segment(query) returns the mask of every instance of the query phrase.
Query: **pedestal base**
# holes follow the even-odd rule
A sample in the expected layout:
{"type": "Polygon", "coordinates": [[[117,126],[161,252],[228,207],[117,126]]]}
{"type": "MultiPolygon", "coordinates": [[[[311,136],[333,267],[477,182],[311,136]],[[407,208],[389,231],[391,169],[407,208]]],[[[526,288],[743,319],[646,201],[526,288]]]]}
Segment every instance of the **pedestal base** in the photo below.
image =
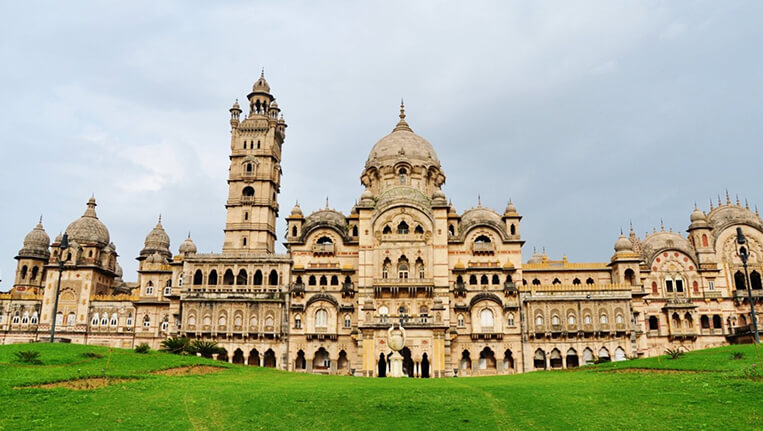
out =
{"type": "Polygon", "coordinates": [[[390,372],[389,377],[399,378],[402,377],[406,377],[403,373],[403,357],[397,352],[393,352],[389,359],[390,363],[390,372]]]}

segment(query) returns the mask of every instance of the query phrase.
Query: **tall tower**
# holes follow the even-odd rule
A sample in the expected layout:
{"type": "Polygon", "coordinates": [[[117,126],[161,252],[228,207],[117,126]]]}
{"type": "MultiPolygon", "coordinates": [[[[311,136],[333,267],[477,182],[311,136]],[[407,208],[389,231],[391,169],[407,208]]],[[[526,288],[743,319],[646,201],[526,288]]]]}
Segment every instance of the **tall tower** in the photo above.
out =
{"type": "Polygon", "coordinates": [[[264,77],[264,72],[254,84],[252,91],[247,97],[249,101],[249,114],[242,121],[240,117],[242,112],[237,101],[230,110],[232,131],[229,176],[229,193],[226,205],[227,212],[223,253],[273,253],[276,236],[276,220],[278,216],[278,204],[277,199],[280,188],[282,146],[285,138],[286,125],[275,98],[270,93],[270,87],[264,77]]]}

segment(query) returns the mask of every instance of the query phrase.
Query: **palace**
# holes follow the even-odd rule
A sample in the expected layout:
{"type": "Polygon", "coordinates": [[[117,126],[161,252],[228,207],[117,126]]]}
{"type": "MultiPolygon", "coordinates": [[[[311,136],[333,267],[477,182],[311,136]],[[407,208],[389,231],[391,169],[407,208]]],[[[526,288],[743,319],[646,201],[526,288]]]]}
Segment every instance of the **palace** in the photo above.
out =
{"type": "Polygon", "coordinates": [[[275,253],[282,152],[287,125],[263,75],[248,94],[248,113],[236,102],[230,110],[231,139],[225,238],[220,254],[200,254],[189,236],[174,255],[160,219],[144,240],[136,283],[125,283],[107,227],[97,218],[95,198],[89,199],[84,215],[67,226],[68,248],[61,249],[62,236],[51,242],[40,222],[23,240],[12,290],[0,295],[0,343],[45,341],[55,318],[57,335],[73,342],[129,348],[144,342],[157,349],[164,338],[177,336],[214,341],[226,350],[217,359],[246,365],[273,367],[289,371],[386,377],[390,352],[386,331],[395,322],[405,327],[404,372],[413,378],[517,373],[662,354],[666,348],[678,346],[693,349],[749,341],[751,328],[745,278],[735,239],[738,226],[745,233],[750,257],[750,278],[756,302],[763,300],[763,222],[757,212],[728,198],[707,211],[693,210],[686,235],[661,229],[643,237],[619,235],[609,262],[575,263],[534,254],[523,262],[522,216],[511,201],[502,213],[479,205],[459,214],[442,189],[447,177],[433,146],[409,126],[402,104],[397,125],[371,148],[360,179],[365,189],[348,214],[326,207],[305,215],[297,204],[286,218],[285,254],[275,253]],[[60,299],[53,315],[60,276],[60,299]]]}

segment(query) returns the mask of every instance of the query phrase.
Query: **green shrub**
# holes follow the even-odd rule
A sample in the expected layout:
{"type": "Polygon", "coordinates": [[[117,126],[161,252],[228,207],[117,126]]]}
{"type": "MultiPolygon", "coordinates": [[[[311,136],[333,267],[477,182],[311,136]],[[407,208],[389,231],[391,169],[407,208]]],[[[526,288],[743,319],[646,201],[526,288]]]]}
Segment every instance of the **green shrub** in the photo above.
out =
{"type": "Polygon", "coordinates": [[[743,373],[746,379],[751,380],[760,380],[762,376],[761,375],[760,371],[757,366],[758,365],[754,363],[749,366],[750,367],[746,367],[743,369],[743,373]]]}
{"type": "Polygon", "coordinates": [[[172,337],[165,340],[161,342],[161,350],[164,351],[175,354],[184,354],[189,353],[190,348],[191,348],[189,339],[185,337],[172,337]]]}
{"type": "Polygon", "coordinates": [[[680,346],[679,347],[666,349],[665,352],[669,357],[669,359],[677,359],[684,355],[685,352],[684,352],[680,346]]]}
{"type": "Polygon", "coordinates": [[[740,360],[744,359],[745,356],[743,352],[735,351],[737,352],[732,352],[731,359],[734,360],[740,360]]]}
{"type": "Polygon", "coordinates": [[[149,352],[150,350],[150,346],[146,343],[141,343],[134,348],[134,351],[137,353],[144,354],[149,352]]]}
{"type": "Polygon", "coordinates": [[[213,354],[219,354],[224,352],[224,349],[218,346],[217,343],[212,341],[194,340],[191,344],[190,352],[196,354],[200,354],[202,357],[211,358],[213,354]]]}
{"type": "Polygon", "coordinates": [[[42,361],[40,359],[40,352],[36,351],[19,351],[14,353],[17,361],[23,363],[37,365],[42,364],[42,361]]]}

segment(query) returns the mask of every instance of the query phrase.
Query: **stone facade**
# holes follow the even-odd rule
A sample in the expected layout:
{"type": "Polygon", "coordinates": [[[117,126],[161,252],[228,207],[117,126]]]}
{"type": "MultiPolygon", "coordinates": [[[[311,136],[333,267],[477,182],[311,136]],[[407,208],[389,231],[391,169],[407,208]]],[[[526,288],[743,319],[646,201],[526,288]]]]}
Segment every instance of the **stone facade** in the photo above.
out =
{"type": "Polygon", "coordinates": [[[403,105],[395,129],[372,147],[360,179],[365,189],[348,215],[327,206],[306,216],[297,204],[286,218],[285,254],[275,253],[282,152],[286,123],[263,75],[247,97],[250,109],[245,118],[237,101],[230,110],[231,141],[225,238],[221,254],[199,254],[189,236],[174,255],[160,220],[149,233],[138,256],[137,283],[123,283],[115,246],[95,213],[96,201],[91,197],[84,215],[66,229],[71,245],[61,253],[59,237],[51,243],[40,222],[23,241],[12,291],[0,295],[0,340],[4,343],[29,342],[48,338],[52,319],[57,318],[57,334],[74,342],[124,347],[145,343],[159,349],[162,340],[173,335],[215,341],[227,351],[217,359],[300,372],[385,376],[388,370],[387,330],[393,322],[403,322],[407,337],[403,354],[405,374],[416,377],[504,374],[661,354],[667,347],[703,348],[750,339],[749,305],[735,237],[740,226],[749,240],[751,283],[756,301],[763,299],[763,223],[757,211],[729,199],[710,206],[709,213],[694,209],[686,236],[661,229],[640,238],[632,231],[617,238],[610,262],[574,263],[535,253],[524,263],[520,213],[511,201],[502,213],[479,205],[459,214],[442,189],[446,176],[434,148],[407,124],[403,105]],[[52,312],[60,273],[61,287],[57,316],[52,312]]]}

